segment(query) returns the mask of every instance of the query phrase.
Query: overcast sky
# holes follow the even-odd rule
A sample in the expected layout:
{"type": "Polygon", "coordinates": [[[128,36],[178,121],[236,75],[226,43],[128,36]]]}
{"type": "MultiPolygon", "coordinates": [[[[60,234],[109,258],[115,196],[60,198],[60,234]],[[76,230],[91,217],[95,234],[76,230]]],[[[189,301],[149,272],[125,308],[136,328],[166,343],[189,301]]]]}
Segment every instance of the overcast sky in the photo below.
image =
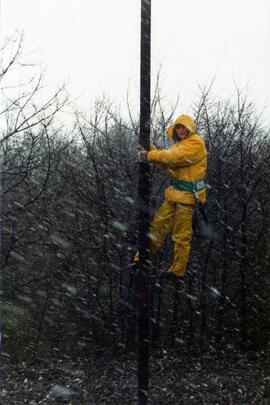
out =
{"type": "MultiPolygon", "coordinates": [[[[198,84],[205,85],[215,76],[215,93],[223,97],[233,97],[234,79],[241,88],[249,82],[250,95],[257,104],[259,109],[265,108],[265,121],[270,115],[270,53],[269,49],[270,35],[270,0],[152,0],[152,78],[162,63],[162,86],[168,101],[174,101],[176,94],[180,95],[181,105],[188,114],[198,91],[198,84]]],[[[69,92],[84,109],[96,98],[103,94],[120,101],[126,97],[128,85],[130,85],[131,99],[136,110],[139,98],[140,16],[140,0],[1,0],[1,34],[3,38],[17,30],[23,30],[25,34],[25,51],[34,50],[33,60],[40,60],[47,69],[47,82],[51,85],[56,85],[64,80],[68,81],[69,92]]]]}

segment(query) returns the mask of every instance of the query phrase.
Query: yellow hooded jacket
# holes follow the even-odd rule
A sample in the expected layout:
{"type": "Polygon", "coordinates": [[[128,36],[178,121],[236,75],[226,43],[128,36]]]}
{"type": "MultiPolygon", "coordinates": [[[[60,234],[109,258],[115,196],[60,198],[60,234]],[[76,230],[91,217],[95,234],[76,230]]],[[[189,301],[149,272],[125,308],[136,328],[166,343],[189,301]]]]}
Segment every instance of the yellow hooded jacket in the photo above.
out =
{"type": "MultiPolygon", "coordinates": [[[[194,121],[190,116],[183,114],[176,119],[172,126],[167,129],[167,136],[172,140],[174,126],[177,124],[183,124],[190,132],[186,137],[173,145],[167,150],[152,150],[147,153],[147,160],[167,170],[172,177],[179,178],[186,181],[193,182],[205,177],[207,166],[207,153],[204,141],[202,137],[196,133],[197,129],[194,121]]],[[[165,199],[172,202],[186,204],[195,204],[195,198],[191,192],[178,190],[171,186],[169,186],[165,191],[165,199]]],[[[206,189],[198,190],[198,196],[202,202],[206,202],[206,189]]]]}

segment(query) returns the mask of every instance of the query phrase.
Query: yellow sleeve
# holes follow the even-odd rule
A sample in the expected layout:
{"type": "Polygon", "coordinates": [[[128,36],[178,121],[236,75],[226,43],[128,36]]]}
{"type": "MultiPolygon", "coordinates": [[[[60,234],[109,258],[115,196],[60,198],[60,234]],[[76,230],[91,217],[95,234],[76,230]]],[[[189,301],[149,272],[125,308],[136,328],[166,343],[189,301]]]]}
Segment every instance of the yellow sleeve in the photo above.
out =
{"type": "Polygon", "coordinates": [[[167,150],[153,150],[147,153],[147,158],[150,162],[167,165],[167,167],[180,167],[189,166],[195,164],[201,160],[206,156],[206,152],[204,142],[202,138],[198,136],[193,136],[187,141],[182,143],[181,140],[177,146],[178,147],[171,148],[167,150]]]}
{"type": "Polygon", "coordinates": [[[150,143],[150,151],[154,150],[158,150],[156,146],[152,143],[150,143]]]}
{"type": "MultiPolygon", "coordinates": [[[[167,163],[159,161],[156,161],[152,163],[156,164],[155,165],[161,169],[165,169],[165,171],[167,167],[167,163]]],[[[152,143],[150,143],[150,151],[159,151],[156,146],[152,143]]],[[[151,152],[148,152],[147,155],[147,160],[148,158],[148,154],[151,152]]]]}

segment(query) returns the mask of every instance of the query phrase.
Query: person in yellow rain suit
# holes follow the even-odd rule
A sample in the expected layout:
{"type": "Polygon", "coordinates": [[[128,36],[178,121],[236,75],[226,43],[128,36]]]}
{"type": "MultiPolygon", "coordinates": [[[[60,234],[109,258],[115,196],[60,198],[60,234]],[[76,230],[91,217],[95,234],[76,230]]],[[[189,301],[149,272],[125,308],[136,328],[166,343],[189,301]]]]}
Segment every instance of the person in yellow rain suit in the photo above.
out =
{"type": "MultiPolygon", "coordinates": [[[[151,145],[151,151],[147,151],[142,149],[139,153],[141,160],[146,160],[166,170],[172,178],[172,183],[165,191],[165,200],[156,213],[150,224],[149,234],[150,240],[150,260],[152,260],[155,254],[161,246],[167,234],[171,231],[174,244],[174,255],[173,262],[168,271],[168,275],[173,275],[180,278],[185,275],[190,252],[190,246],[192,235],[192,218],[195,204],[198,199],[204,204],[206,201],[206,191],[204,178],[205,178],[207,166],[207,153],[205,143],[203,139],[197,132],[195,121],[189,116],[184,114],[178,117],[173,124],[167,130],[167,136],[175,142],[168,150],[159,150],[153,145],[151,145]]],[[[138,262],[139,258],[139,252],[137,252],[133,260],[138,262]]]]}

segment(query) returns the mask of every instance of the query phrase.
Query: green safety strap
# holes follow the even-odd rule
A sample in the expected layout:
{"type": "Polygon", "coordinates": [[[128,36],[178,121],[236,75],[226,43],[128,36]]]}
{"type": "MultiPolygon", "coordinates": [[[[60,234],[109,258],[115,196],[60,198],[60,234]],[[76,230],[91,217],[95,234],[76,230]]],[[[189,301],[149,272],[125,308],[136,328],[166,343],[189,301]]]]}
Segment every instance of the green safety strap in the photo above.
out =
{"type": "Polygon", "coordinates": [[[172,184],[175,189],[182,191],[192,192],[193,193],[201,190],[205,188],[205,183],[204,179],[200,179],[193,182],[186,181],[178,178],[173,178],[172,180],[172,184]]]}

